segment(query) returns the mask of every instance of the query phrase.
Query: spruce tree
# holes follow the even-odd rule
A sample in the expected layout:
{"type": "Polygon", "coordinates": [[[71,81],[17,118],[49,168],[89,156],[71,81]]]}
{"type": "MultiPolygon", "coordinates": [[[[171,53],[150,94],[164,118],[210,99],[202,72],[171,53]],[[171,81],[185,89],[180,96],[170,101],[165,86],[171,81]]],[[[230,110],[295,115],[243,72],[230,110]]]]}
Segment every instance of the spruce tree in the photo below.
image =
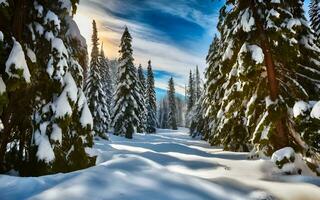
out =
{"type": "Polygon", "coordinates": [[[158,116],[159,128],[166,129],[170,128],[169,127],[168,120],[169,108],[168,104],[167,97],[166,97],[162,99],[159,106],[158,116]]]}
{"type": "Polygon", "coordinates": [[[88,99],[89,108],[92,114],[94,122],[94,127],[95,135],[107,140],[107,135],[109,120],[110,118],[106,101],[107,99],[103,86],[103,82],[102,78],[105,74],[105,66],[103,66],[104,60],[105,59],[104,55],[100,54],[99,51],[98,33],[95,20],[93,23],[92,47],[90,64],[89,73],[87,78],[85,87],[86,95],[88,99]]]}
{"type": "Polygon", "coordinates": [[[76,7],[76,1],[72,3],[70,7],[61,2],[18,1],[14,4],[10,3],[0,10],[0,15],[5,17],[0,21],[13,25],[5,29],[3,44],[0,50],[2,66],[7,66],[2,75],[3,83],[6,87],[7,101],[2,108],[1,119],[4,127],[1,131],[0,138],[0,165],[3,171],[14,169],[19,171],[21,175],[38,175],[59,172],[64,172],[84,168],[94,164],[94,159],[87,155],[85,148],[92,147],[93,143],[91,132],[92,128],[92,118],[82,91],[82,68],[79,63],[84,59],[80,56],[85,54],[84,47],[77,36],[70,34],[70,29],[78,28],[70,16],[76,7]],[[7,150],[7,143],[11,144],[7,150]],[[11,12],[15,10],[20,12],[11,12]]]}
{"type": "Polygon", "coordinates": [[[195,81],[195,103],[200,99],[202,92],[201,79],[199,71],[198,66],[196,66],[195,81]]]}
{"type": "MultiPolygon", "coordinates": [[[[110,63],[108,59],[105,55],[103,48],[103,44],[102,42],[100,53],[100,60],[102,68],[101,69],[102,85],[105,95],[105,100],[108,110],[109,115],[111,112],[112,103],[113,97],[113,85],[111,75],[110,63]]],[[[108,121],[110,121],[109,118],[108,121]]]]}
{"type": "Polygon", "coordinates": [[[169,106],[168,121],[169,128],[174,129],[172,130],[176,130],[178,129],[177,126],[176,111],[177,113],[176,103],[175,90],[174,81],[172,77],[171,77],[169,81],[168,88],[168,102],[169,106]]]}
{"type": "Polygon", "coordinates": [[[163,109],[163,102],[162,104],[163,100],[162,99],[158,105],[157,112],[158,123],[157,126],[158,128],[162,128],[162,123],[163,109]]]}
{"type": "Polygon", "coordinates": [[[190,69],[189,80],[187,94],[187,107],[186,118],[186,122],[185,126],[188,127],[190,127],[190,124],[192,120],[192,118],[194,114],[194,108],[196,101],[196,84],[195,77],[191,70],[190,69]]]}
{"type": "Polygon", "coordinates": [[[157,117],[156,110],[157,109],[156,102],[156,96],[154,79],[154,75],[152,70],[151,61],[148,62],[147,75],[147,82],[146,95],[147,103],[146,101],[147,113],[147,130],[146,128],[147,133],[155,133],[156,131],[157,122],[156,115],[157,117]]]}
{"type": "Polygon", "coordinates": [[[120,49],[119,68],[118,82],[117,87],[115,94],[115,103],[113,113],[113,119],[114,135],[122,135],[127,138],[131,139],[136,131],[139,124],[139,116],[141,105],[141,97],[139,91],[139,83],[135,67],[133,63],[133,58],[132,54],[133,52],[131,42],[132,44],[132,38],[129,32],[127,27],[126,27],[121,39],[120,49]]]}
{"type": "Polygon", "coordinates": [[[318,56],[319,49],[315,44],[311,30],[307,25],[302,6],[302,1],[263,1],[252,0],[248,1],[229,1],[221,10],[219,24],[220,38],[216,55],[210,55],[208,62],[213,64],[208,75],[213,76],[208,79],[207,95],[209,99],[208,104],[208,112],[213,125],[210,131],[211,143],[224,145],[225,149],[234,150],[251,150],[251,140],[255,145],[255,151],[270,155],[275,151],[287,146],[292,146],[298,151],[306,152],[306,146],[300,142],[300,136],[296,134],[289,108],[293,106],[296,101],[301,100],[307,101],[319,99],[317,83],[320,79],[319,73],[312,73],[319,71],[318,56]]]}
{"type": "Polygon", "coordinates": [[[216,116],[220,108],[220,104],[222,96],[223,89],[219,85],[223,84],[224,78],[223,73],[219,73],[219,65],[221,57],[221,52],[219,52],[220,44],[219,37],[215,36],[211,45],[210,46],[207,58],[208,67],[205,74],[207,81],[204,87],[205,91],[198,102],[196,109],[196,114],[193,116],[190,127],[190,132],[192,136],[202,135],[204,139],[209,141],[212,145],[221,145],[220,141],[214,138],[215,134],[210,131],[211,129],[215,129],[215,123],[219,122],[220,118],[216,116]]]}
{"type": "Polygon", "coordinates": [[[311,26],[315,34],[315,36],[318,42],[319,42],[320,36],[320,1],[318,0],[311,0],[310,2],[309,9],[309,13],[311,24],[311,26]]]}
{"type": "Polygon", "coordinates": [[[178,126],[182,126],[181,127],[185,125],[184,119],[185,115],[185,104],[184,99],[180,98],[181,97],[176,97],[177,113],[177,122],[178,126]]]}
{"type": "Polygon", "coordinates": [[[190,71],[189,77],[188,92],[188,105],[187,109],[189,113],[192,109],[195,103],[195,96],[194,77],[191,70],[190,71]]]}
{"type": "Polygon", "coordinates": [[[141,110],[142,110],[139,115],[139,120],[140,122],[137,131],[141,133],[142,133],[146,131],[147,123],[147,107],[146,105],[148,101],[147,100],[147,86],[144,74],[141,63],[138,68],[138,77],[139,83],[140,93],[143,98],[141,98],[141,106],[142,104],[141,110]]]}

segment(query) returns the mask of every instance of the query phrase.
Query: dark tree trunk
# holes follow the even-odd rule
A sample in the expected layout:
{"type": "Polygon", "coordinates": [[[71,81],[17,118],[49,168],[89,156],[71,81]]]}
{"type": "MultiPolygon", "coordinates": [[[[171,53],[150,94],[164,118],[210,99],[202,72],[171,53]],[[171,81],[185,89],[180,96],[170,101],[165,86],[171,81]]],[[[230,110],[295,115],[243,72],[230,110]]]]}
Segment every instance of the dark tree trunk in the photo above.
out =
{"type": "Polygon", "coordinates": [[[26,0],[15,0],[15,10],[13,18],[12,28],[13,34],[16,39],[16,40],[21,42],[22,38],[24,24],[25,14],[25,10],[26,0]]]}

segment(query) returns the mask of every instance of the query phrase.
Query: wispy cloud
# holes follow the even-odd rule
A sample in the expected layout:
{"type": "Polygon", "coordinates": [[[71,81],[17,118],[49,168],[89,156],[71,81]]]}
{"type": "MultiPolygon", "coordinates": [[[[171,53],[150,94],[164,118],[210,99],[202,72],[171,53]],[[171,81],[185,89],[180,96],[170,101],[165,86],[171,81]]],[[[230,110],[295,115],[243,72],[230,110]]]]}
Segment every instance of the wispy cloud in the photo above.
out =
{"type": "Polygon", "coordinates": [[[106,52],[109,57],[114,58],[118,57],[118,48],[123,30],[124,26],[128,26],[133,38],[133,44],[135,64],[141,64],[146,67],[148,60],[152,60],[152,65],[156,73],[156,86],[162,89],[166,89],[168,80],[171,76],[175,78],[177,85],[177,92],[184,95],[184,85],[188,76],[188,71],[199,64],[201,70],[205,68],[205,56],[211,40],[211,36],[209,34],[216,23],[213,18],[215,12],[203,10],[194,6],[198,0],[185,1],[183,0],[161,0],[157,1],[137,0],[89,0],[82,1],[78,9],[78,13],[75,18],[79,25],[82,32],[87,39],[88,45],[90,49],[91,22],[94,18],[99,26],[99,32],[100,40],[105,43],[104,47],[106,52]]]}

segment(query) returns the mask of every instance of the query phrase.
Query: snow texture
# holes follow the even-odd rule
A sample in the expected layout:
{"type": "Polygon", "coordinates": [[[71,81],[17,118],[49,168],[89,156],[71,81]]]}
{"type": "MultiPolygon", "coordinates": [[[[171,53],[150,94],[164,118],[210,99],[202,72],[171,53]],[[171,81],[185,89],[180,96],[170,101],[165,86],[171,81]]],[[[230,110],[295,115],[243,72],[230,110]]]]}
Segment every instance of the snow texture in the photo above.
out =
{"type": "Polygon", "coordinates": [[[6,86],[1,76],[0,79],[0,95],[1,95],[6,92],[6,86]]]}
{"type": "Polygon", "coordinates": [[[286,158],[286,159],[290,160],[289,159],[295,156],[295,153],[293,149],[294,148],[288,147],[281,149],[273,153],[271,160],[274,162],[279,161],[281,161],[286,158]]]}
{"type": "Polygon", "coordinates": [[[50,138],[51,140],[59,142],[59,144],[62,144],[62,131],[60,127],[56,124],[55,123],[52,127],[52,132],[50,138]]]}
{"type": "Polygon", "coordinates": [[[0,7],[2,5],[7,6],[8,4],[7,0],[0,0],[0,7]]]}
{"type": "Polygon", "coordinates": [[[49,10],[46,15],[44,19],[44,23],[47,24],[52,22],[56,27],[59,31],[60,29],[60,22],[61,24],[59,17],[53,12],[49,10]]]}
{"type": "Polygon", "coordinates": [[[320,119],[320,101],[318,102],[314,105],[310,114],[311,117],[313,118],[320,119]]]}
{"type": "Polygon", "coordinates": [[[35,143],[37,146],[38,147],[36,155],[39,161],[43,161],[47,163],[48,163],[52,162],[55,158],[55,156],[47,135],[46,136],[46,131],[48,124],[48,122],[45,122],[40,125],[40,130],[37,130],[34,135],[34,139],[35,143]]]}
{"type": "Polygon", "coordinates": [[[30,49],[28,47],[27,51],[27,55],[32,63],[36,63],[37,60],[36,57],[35,53],[30,49]]]}
{"type": "Polygon", "coordinates": [[[20,78],[18,74],[16,74],[14,70],[22,70],[22,77],[26,82],[30,82],[30,76],[31,76],[26,62],[25,55],[21,46],[20,43],[15,40],[14,39],[14,44],[8,59],[6,62],[6,72],[10,77],[19,78],[20,78]]]}
{"type": "Polygon", "coordinates": [[[83,91],[81,89],[79,92],[78,107],[78,111],[81,112],[80,121],[82,127],[87,127],[89,125],[92,129],[93,125],[93,118],[88,106],[87,100],[83,91]]]}
{"type": "Polygon", "coordinates": [[[305,112],[307,112],[310,106],[309,105],[309,104],[303,101],[300,101],[296,102],[293,108],[293,115],[295,118],[301,115],[304,116],[305,114],[305,112]]]}
{"type": "Polygon", "coordinates": [[[72,109],[71,106],[69,102],[69,99],[74,102],[76,102],[77,98],[77,93],[78,89],[76,84],[72,76],[69,72],[67,72],[64,78],[65,85],[66,85],[63,91],[54,103],[55,107],[55,113],[57,118],[62,118],[69,114],[69,117],[72,113],[72,109]]]}
{"type": "Polygon", "coordinates": [[[52,42],[52,50],[55,50],[53,49],[57,50],[57,51],[60,55],[61,58],[63,55],[68,56],[68,53],[66,48],[63,42],[60,38],[54,38],[54,40],[52,42]]]}
{"type": "Polygon", "coordinates": [[[259,64],[263,63],[264,59],[264,55],[262,50],[259,46],[255,45],[249,45],[248,48],[252,55],[252,59],[257,63],[255,64],[259,64]]]}
{"type": "Polygon", "coordinates": [[[70,0],[59,0],[59,3],[61,3],[61,8],[64,8],[68,10],[69,12],[71,10],[72,6],[72,5],[70,0]]]}
{"type": "MultiPolygon", "coordinates": [[[[148,135],[136,134],[133,140],[127,140],[121,137],[110,135],[110,141],[100,140],[96,142],[94,149],[90,149],[90,154],[98,155],[96,166],[84,170],[63,174],[58,174],[40,177],[17,177],[5,175],[0,176],[0,191],[2,200],[17,199],[27,199],[42,200],[57,199],[80,200],[84,199],[129,200],[137,199],[168,200],[257,200],[265,199],[270,200],[278,199],[289,200],[313,200],[320,195],[320,178],[309,176],[308,171],[302,171],[302,176],[284,176],[276,173],[278,169],[270,160],[246,160],[247,153],[237,153],[222,151],[221,148],[209,146],[206,142],[190,138],[185,128],[177,131],[165,130],[157,130],[158,134],[148,135]]],[[[292,151],[289,149],[277,154],[282,157],[290,155],[292,151]]]]}
{"type": "Polygon", "coordinates": [[[249,32],[251,31],[253,26],[255,25],[255,21],[252,15],[249,11],[249,9],[246,9],[242,15],[240,25],[240,27],[241,25],[244,32],[249,32]]]}

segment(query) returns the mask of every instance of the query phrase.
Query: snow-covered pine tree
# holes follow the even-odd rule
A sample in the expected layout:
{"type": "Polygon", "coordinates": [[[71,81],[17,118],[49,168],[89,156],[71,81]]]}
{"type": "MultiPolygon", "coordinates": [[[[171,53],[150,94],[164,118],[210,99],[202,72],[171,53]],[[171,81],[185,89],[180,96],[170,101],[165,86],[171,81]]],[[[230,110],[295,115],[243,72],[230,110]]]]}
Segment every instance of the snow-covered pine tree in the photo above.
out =
{"type": "Polygon", "coordinates": [[[186,115],[185,110],[185,104],[184,99],[181,99],[183,98],[177,96],[176,98],[177,112],[177,125],[183,127],[185,124],[185,113],[186,115]]]}
{"type": "Polygon", "coordinates": [[[175,90],[174,81],[172,77],[171,77],[169,81],[168,88],[168,101],[169,107],[168,120],[168,124],[169,128],[174,129],[172,130],[176,130],[178,129],[177,127],[176,110],[177,112],[176,103],[175,90]]]}
{"type": "Polygon", "coordinates": [[[198,66],[196,66],[195,79],[195,103],[197,103],[201,96],[202,92],[201,78],[200,75],[198,66]]]}
{"type": "Polygon", "coordinates": [[[195,104],[195,90],[194,83],[195,83],[193,74],[191,70],[190,71],[189,77],[188,90],[188,102],[187,111],[190,112],[195,104]]]}
{"type": "Polygon", "coordinates": [[[192,137],[201,136],[204,140],[208,140],[209,139],[208,135],[210,124],[209,126],[208,118],[205,114],[205,111],[206,105],[204,105],[205,101],[204,100],[205,96],[201,94],[200,98],[194,108],[192,119],[190,125],[190,134],[192,137]]]}
{"type": "Polygon", "coordinates": [[[156,96],[155,87],[153,69],[152,71],[151,61],[148,62],[147,75],[147,82],[146,95],[147,103],[146,101],[147,115],[147,130],[146,128],[147,133],[156,133],[157,121],[156,115],[157,117],[156,111],[157,113],[156,96]]]}
{"type": "MultiPolygon", "coordinates": [[[[109,115],[111,112],[112,103],[113,99],[113,85],[111,77],[110,63],[108,59],[105,55],[103,48],[103,43],[102,43],[100,52],[101,74],[101,79],[102,85],[105,95],[105,100],[107,107],[109,115]]],[[[108,119],[108,125],[110,122],[110,116],[108,119]]]]}
{"type": "Polygon", "coordinates": [[[195,104],[196,102],[196,85],[195,76],[190,69],[189,77],[187,93],[187,108],[186,117],[185,115],[186,121],[185,126],[187,127],[191,127],[190,126],[194,112],[193,114],[195,104]]]}
{"type": "Polygon", "coordinates": [[[320,0],[312,0],[310,1],[309,10],[309,15],[311,23],[311,26],[315,34],[315,36],[318,42],[319,42],[320,38],[320,0]]]}
{"type": "Polygon", "coordinates": [[[89,69],[88,76],[86,81],[85,90],[88,101],[89,108],[92,114],[94,122],[94,126],[93,128],[96,136],[98,136],[103,139],[107,139],[108,124],[110,118],[106,101],[107,99],[103,85],[102,77],[105,75],[104,66],[103,67],[105,56],[100,54],[99,50],[98,33],[96,23],[94,20],[93,22],[92,47],[90,64],[89,69]]]}
{"type": "Polygon", "coordinates": [[[119,66],[118,73],[119,71],[117,87],[115,94],[115,103],[113,113],[113,119],[114,135],[123,135],[127,138],[131,139],[136,131],[139,123],[139,115],[141,106],[138,104],[141,104],[141,96],[138,85],[139,83],[135,67],[133,63],[133,58],[132,54],[133,52],[131,43],[132,39],[127,27],[126,27],[121,39],[120,50],[119,66]]]}
{"type": "MultiPolygon", "coordinates": [[[[315,44],[312,33],[306,22],[302,8],[303,4],[302,0],[286,1],[263,1],[251,0],[249,1],[228,1],[221,11],[219,30],[221,34],[220,47],[217,55],[218,59],[217,66],[218,72],[213,85],[221,88],[216,91],[209,87],[207,89],[209,97],[215,97],[210,100],[216,103],[217,109],[211,108],[209,112],[212,120],[212,143],[224,144],[225,149],[234,150],[244,150],[249,147],[252,141],[255,145],[255,150],[270,155],[276,150],[288,146],[292,146],[304,153],[307,147],[301,141],[292,122],[291,112],[287,108],[292,108],[295,102],[299,100],[319,100],[318,85],[320,78],[318,57],[320,50],[315,44]]],[[[217,58],[213,55],[212,59],[217,58]]]]}
{"type": "Polygon", "coordinates": [[[95,160],[86,154],[85,148],[92,147],[92,118],[82,91],[82,69],[79,63],[83,59],[78,52],[84,52],[79,45],[81,35],[70,35],[70,29],[77,29],[76,25],[70,16],[76,7],[77,2],[56,0],[48,2],[28,1],[19,1],[15,3],[9,2],[0,12],[0,16],[6,16],[0,21],[13,25],[5,29],[3,42],[6,48],[0,50],[4,59],[0,59],[6,67],[5,71],[2,75],[8,96],[8,100],[1,114],[1,120],[4,126],[0,133],[1,147],[0,166],[5,170],[15,169],[19,171],[21,175],[38,175],[57,172],[64,172],[91,166],[95,160]],[[12,12],[13,9],[20,12],[12,12]],[[8,149],[7,143],[11,144],[8,149]],[[8,138],[6,133],[10,134],[8,138]]]}
{"type": "MultiPolygon", "coordinates": [[[[59,172],[64,172],[84,168],[94,164],[94,160],[89,157],[84,148],[93,146],[92,133],[92,117],[87,104],[86,99],[81,89],[82,83],[82,69],[79,63],[82,58],[77,54],[75,49],[80,48],[80,46],[72,43],[70,39],[70,30],[76,28],[76,24],[71,18],[71,14],[75,11],[77,2],[63,1],[59,0],[41,3],[34,0],[32,15],[35,19],[29,26],[29,31],[34,34],[31,38],[35,44],[30,46],[37,57],[37,63],[40,73],[35,75],[38,81],[36,91],[46,91],[41,93],[37,92],[35,98],[35,112],[33,116],[34,124],[34,132],[32,136],[32,145],[30,159],[31,165],[36,164],[33,170],[39,169],[34,173],[37,174],[59,172]]],[[[74,40],[79,40],[75,36],[74,40]]]]}
{"type": "Polygon", "coordinates": [[[166,97],[162,99],[159,106],[158,114],[158,118],[159,128],[165,129],[169,128],[168,119],[169,112],[169,108],[168,104],[167,97],[166,97]]]}
{"type": "Polygon", "coordinates": [[[220,119],[216,115],[220,109],[221,95],[223,91],[219,86],[223,83],[224,79],[224,75],[219,70],[219,62],[221,58],[221,52],[219,52],[220,44],[219,37],[215,36],[211,45],[210,46],[207,58],[208,67],[206,70],[206,78],[205,91],[198,102],[196,108],[196,112],[192,119],[190,128],[190,132],[192,136],[196,136],[201,134],[204,139],[209,141],[211,144],[215,144],[217,145],[221,144],[220,141],[215,139],[215,134],[210,131],[211,129],[215,129],[215,123],[218,123],[220,119]],[[214,142],[218,141],[218,143],[214,142]]]}
{"type": "Polygon", "coordinates": [[[109,60],[110,71],[112,84],[112,89],[114,95],[115,90],[118,80],[118,69],[119,63],[117,59],[111,59],[113,60],[109,60]]]}
{"type": "Polygon", "coordinates": [[[142,110],[139,115],[139,121],[140,121],[137,131],[141,133],[145,132],[147,127],[147,105],[146,107],[147,101],[147,85],[142,67],[141,63],[138,68],[138,77],[139,83],[140,93],[143,98],[141,98],[141,103],[142,107],[141,110],[142,110]]]}

